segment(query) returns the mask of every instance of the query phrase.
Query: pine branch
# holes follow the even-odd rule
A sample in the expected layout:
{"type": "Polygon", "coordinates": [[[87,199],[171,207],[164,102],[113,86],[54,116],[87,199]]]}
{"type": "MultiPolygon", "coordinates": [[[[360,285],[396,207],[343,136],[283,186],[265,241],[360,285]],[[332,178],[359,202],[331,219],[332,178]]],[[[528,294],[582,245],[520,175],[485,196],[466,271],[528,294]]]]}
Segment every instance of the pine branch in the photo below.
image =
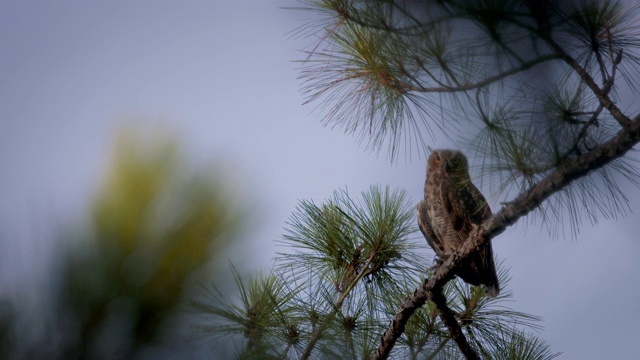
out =
{"type": "Polygon", "coordinates": [[[447,305],[447,301],[439,288],[431,292],[431,299],[435,304],[439,311],[441,319],[447,328],[451,336],[466,359],[480,359],[477,353],[469,344],[461,329],[460,325],[451,309],[447,305]]]}
{"type": "Polygon", "coordinates": [[[305,360],[309,358],[317,343],[321,339],[324,332],[329,326],[334,317],[342,307],[342,305],[347,297],[363,277],[371,274],[370,266],[377,253],[372,252],[363,267],[364,270],[358,273],[353,280],[349,282],[346,288],[342,290],[342,293],[336,301],[333,312],[328,316],[324,320],[320,327],[315,331],[309,342],[300,357],[300,360],[305,360]]]}
{"type": "MultiPolygon", "coordinates": [[[[607,42],[602,44],[599,36],[580,22],[571,11],[545,5],[522,12],[510,12],[510,6],[485,7],[460,4],[461,14],[449,13],[451,19],[468,17],[490,32],[493,43],[501,48],[511,61],[506,71],[501,65],[501,54],[496,59],[497,67],[482,78],[472,77],[477,66],[482,66],[483,57],[478,55],[463,71],[456,72],[457,66],[450,67],[441,55],[445,52],[438,47],[426,63],[412,52],[406,51],[407,56],[401,56],[405,51],[402,45],[411,46],[413,42],[397,41],[398,46],[377,46],[385,39],[381,33],[403,34],[392,39],[420,40],[399,24],[415,24],[418,29],[427,24],[408,14],[408,10],[392,1],[368,6],[386,6],[389,2],[393,7],[384,7],[390,12],[368,12],[348,2],[338,1],[333,8],[340,19],[339,24],[355,24],[345,38],[336,37],[340,54],[347,58],[352,57],[354,62],[345,62],[344,71],[336,71],[324,65],[335,60],[333,53],[319,54],[322,65],[309,89],[316,90],[308,101],[330,93],[339,102],[331,111],[331,116],[350,118],[338,112],[369,121],[370,127],[379,116],[384,124],[390,120],[398,121],[399,116],[412,114],[398,111],[397,102],[417,94],[465,92],[471,90],[479,90],[546,62],[560,60],[568,66],[566,78],[584,83],[596,99],[593,112],[584,112],[581,107],[569,113],[568,124],[575,126],[570,134],[574,144],[564,153],[554,157],[554,161],[532,172],[536,177],[529,177],[520,194],[475,230],[456,255],[450,257],[436,269],[436,273],[424,281],[421,287],[403,301],[373,354],[376,359],[387,358],[414,312],[431,299],[437,306],[443,322],[465,357],[473,359],[479,358],[477,353],[470,347],[442,293],[443,286],[454,277],[452,270],[471,253],[539,206],[548,198],[567,187],[574,181],[620,158],[640,141],[640,114],[633,119],[619,109],[610,96],[624,49],[625,53],[632,61],[636,61],[631,42],[625,42],[625,37],[615,40],[610,29],[620,23],[606,5],[602,10],[611,19],[604,25],[597,22],[597,26],[606,30],[607,42]],[[508,46],[516,42],[505,42],[500,35],[512,28],[500,28],[501,23],[516,25],[531,36],[536,57],[523,60],[516,51],[508,46]],[[599,116],[605,108],[622,128],[604,143],[591,147],[591,135],[599,125],[599,116]],[[569,35],[582,43],[590,44],[587,59],[575,54],[574,48],[562,46],[564,35],[569,35]],[[340,96],[345,82],[355,83],[353,95],[340,96]],[[563,33],[557,21],[579,21],[563,33]],[[361,102],[368,116],[359,116],[358,111],[343,111],[347,109],[361,108],[361,102]],[[394,11],[400,11],[400,18],[409,18],[403,23],[394,22],[394,11]],[[538,55],[538,40],[545,45],[545,55],[538,55]],[[598,85],[596,78],[599,70],[603,82],[598,85]],[[354,100],[356,107],[347,107],[349,100],[354,100]],[[325,84],[318,80],[330,73],[325,84]],[[375,29],[380,31],[367,31],[360,37],[362,29],[375,29]],[[602,51],[608,44],[608,54],[602,51]],[[571,73],[577,74],[577,79],[571,78],[571,73]],[[591,59],[595,55],[595,68],[591,59]],[[404,61],[412,58],[416,63],[404,61]],[[392,109],[385,113],[380,109],[392,109]],[[430,67],[440,72],[436,74],[430,67]]],[[[479,91],[476,95],[477,108],[487,124],[491,126],[480,102],[479,91]]],[[[523,168],[516,164],[526,177],[531,165],[525,162],[523,168]]],[[[591,10],[584,8],[576,15],[587,16],[591,10]]],[[[527,148],[522,151],[515,149],[519,158],[530,156],[520,154],[531,149],[527,148]]],[[[607,126],[601,133],[611,135],[607,126]]],[[[515,148],[521,144],[510,139],[515,148]]],[[[564,145],[559,151],[565,152],[564,145]]]]}
{"type": "MultiPolygon", "coordinates": [[[[602,106],[607,109],[616,120],[623,127],[631,125],[631,121],[614,103],[608,96],[608,94],[613,84],[616,70],[622,59],[622,48],[617,51],[614,59],[614,52],[610,38],[608,44],[613,65],[612,74],[607,78],[604,62],[599,52],[595,52],[603,79],[603,88],[601,89],[586,69],[574,58],[566,52],[564,48],[551,38],[549,34],[531,27],[513,18],[505,20],[517,25],[533,33],[537,33],[560,57],[567,64],[577,73],[580,78],[592,91],[602,106]]],[[[610,29],[607,29],[608,36],[611,37],[610,29]]]]}
{"type": "MultiPolygon", "coordinates": [[[[597,127],[599,123],[598,124],[598,119],[600,114],[604,108],[604,104],[600,103],[597,109],[593,113],[589,120],[583,123],[583,125],[575,140],[573,145],[567,155],[569,155],[569,152],[576,151],[580,142],[585,138],[590,127],[594,125],[597,127]]],[[[612,67],[612,73],[607,79],[603,81],[602,96],[608,96],[613,86],[615,79],[618,65],[621,61],[622,55],[622,49],[617,54],[612,67]]]]}
{"type": "Polygon", "coordinates": [[[455,275],[452,273],[454,256],[450,256],[442,265],[437,268],[435,273],[432,277],[425,279],[421,288],[416,290],[413,294],[405,299],[381,339],[381,343],[373,354],[373,359],[386,359],[389,355],[396,341],[404,331],[407,322],[416,310],[424,305],[427,300],[431,299],[433,289],[440,289],[455,275]]]}
{"type": "Polygon", "coordinates": [[[512,201],[504,205],[500,211],[489,218],[475,231],[459,250],[457,256],[450,256],[442,265],[438,267],[434,275],[426,280],[423,285],[404,301],[382,337],[379,345],[374,354],[373,359],[387,359],[396,341],[402,334],[407,321],[414,311],[423,305],[429,299],[433,297],[433,292],[443,287],[454,276],[452,269],[474,251],[485,243],[501,233],[509,226],[536,208],[546,199],[558,191],[566,187],[573,181],[588,174],[592,171],[601,168],[616,159],[622,156],[640,142],[640,113],[631,122],[627,127],[620,130],[618,134],[597,148],[562,164],[538,183],[512,201]]]}
{"type": "Polygon", "coordinates": [[[608,96],[603,89],[600,89],[591,76],[587,72],[574,58],[564,52],[562,55],[563,60],[573,68],[580,77],[583,82],[591,89],[599,101],[623,127],[630,125],[631,121],[615,104],[608,96]]]}
{"type": "Polygon", "coordinates": [[[530,69],[535,66],[554,59],[562,59],[565,54],[551,53],[553,54],[542,55],[535,59],[525,62],[520,65],[492,76],[490,76],[480,81],[473,83],[467,83],[456,86],[424,87],[423,86],[417,87],[406,85],[405,88],[413,91],[427,93],[445,93],[462,92],[482,88],[516,74],[530,69]]]}
{"type": "Polygon", "coordinates": [[[630,122],[627,128],[620,130],[617,135],[593,150],[579,156],[562,164],[538,183],[520,195],[513,201],[505,205],[501,210],[486,221],[482,227],[482,235],[492,238],[504,231],[508,225],[509,226],[516,222],[519,218],[525,215],[540,205],[543,201],[556,192],[566,187],[573,181],[597,169],[622,156],[640,141],[640,115],[630,122]]]}
{"type": "Polygon", "coordinates": [[[438,17],[424,22],[415,17],[410,10],[400,5],[393,0],[388,3],[393,11],[393,9],[401,13],[403,23],[409,23],[413,25],[395,26],[388,22],[383,18],[379,18],[374,21],[367,20],[366,10],[350,8],[348,2],[335,2],[330,5],[342,22],[352,22],[364,28],[379,30],[392,33],[409,36],[418,36],[422,34],[424,30],[437,24],[450,20],[449,16],[438,17]]]}

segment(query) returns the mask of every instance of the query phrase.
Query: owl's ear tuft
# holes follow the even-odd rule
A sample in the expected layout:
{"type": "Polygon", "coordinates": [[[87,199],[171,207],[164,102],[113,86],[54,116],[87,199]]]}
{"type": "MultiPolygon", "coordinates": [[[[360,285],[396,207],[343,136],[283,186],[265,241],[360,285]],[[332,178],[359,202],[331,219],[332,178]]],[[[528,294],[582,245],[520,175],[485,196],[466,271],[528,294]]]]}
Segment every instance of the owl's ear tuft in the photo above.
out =
{"type": "Polygon", "coordinates": [[[429,146],[428,144],[427,147],[428,150],[430,154],[431,153],[435,150],[429,146]]]}

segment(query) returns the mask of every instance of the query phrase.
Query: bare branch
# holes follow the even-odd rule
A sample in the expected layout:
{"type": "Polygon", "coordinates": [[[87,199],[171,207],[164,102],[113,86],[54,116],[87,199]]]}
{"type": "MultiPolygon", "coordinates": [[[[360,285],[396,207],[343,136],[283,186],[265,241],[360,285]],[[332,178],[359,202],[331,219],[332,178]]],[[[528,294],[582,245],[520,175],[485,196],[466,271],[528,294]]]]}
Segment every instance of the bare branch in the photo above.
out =
{"type": "Polygon", "coordinates": [[[440,313],[440,316],[443,322],[448,329],[451,336],[466,359],[480,359],[477,353],[469,344],[463,333],[460,325],[451,309],[447,306],[447,302],[440,289],[432,291],[432,295],[431,300],[434,302],[440,313]]]}

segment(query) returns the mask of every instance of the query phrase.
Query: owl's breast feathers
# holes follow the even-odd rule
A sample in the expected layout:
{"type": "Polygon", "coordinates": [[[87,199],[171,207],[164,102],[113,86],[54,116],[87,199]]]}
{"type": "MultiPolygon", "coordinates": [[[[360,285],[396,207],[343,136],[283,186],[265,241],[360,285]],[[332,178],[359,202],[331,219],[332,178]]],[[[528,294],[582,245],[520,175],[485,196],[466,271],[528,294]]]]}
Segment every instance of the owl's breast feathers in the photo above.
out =
{"type": "Polygon", "coordinates": [[[428,214],[434,234],[442,245],[442,247],[447,254],[458,249],[468,237],[473,227],[473,224],[480,224],[483,219],[480,215],[478,203],[469,190],[467,184],[459,183],[454,183],[447,177],[439,176],[434,178],[433,182],[426,193],[426,200],[428,204],[428,214]]]}
{"type": "MultiPolygon", "coordinates": [[[[479,225],[486,219],[491,216],[491,211],[485,198],[471,182],[469,178],[457,183],[452,182],[450,177],[434,174],[437,175],[427,179],[425,186],[425,198],[418,206],[418,217],[420,228],[428,242],[440,258],[445,257],[458,250],[470,235],[474,225],[479,225]]],[[[490,240],[479,250],[471,254],[467,261],[460,265],[455,274],[471,285],[484,285],[488,295],[495,297],[499,293],[499,289],[490,240]]]]}

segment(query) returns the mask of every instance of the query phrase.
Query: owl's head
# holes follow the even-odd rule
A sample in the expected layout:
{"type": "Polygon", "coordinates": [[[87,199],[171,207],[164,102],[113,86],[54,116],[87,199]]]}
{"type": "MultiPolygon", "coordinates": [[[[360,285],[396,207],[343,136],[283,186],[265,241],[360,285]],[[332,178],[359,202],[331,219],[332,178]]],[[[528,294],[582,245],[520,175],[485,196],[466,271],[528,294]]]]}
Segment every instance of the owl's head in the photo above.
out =
{"type": "Polygon", "coordinates": [[[430,155],[428,161],[428,173],[434,172],[435,173],[444,173],[453,176],[464,176],[468,174],[468,161],[465,155],[461,152],[457,150],[443,149],[436,150],[433,150],[430,155]]]}

